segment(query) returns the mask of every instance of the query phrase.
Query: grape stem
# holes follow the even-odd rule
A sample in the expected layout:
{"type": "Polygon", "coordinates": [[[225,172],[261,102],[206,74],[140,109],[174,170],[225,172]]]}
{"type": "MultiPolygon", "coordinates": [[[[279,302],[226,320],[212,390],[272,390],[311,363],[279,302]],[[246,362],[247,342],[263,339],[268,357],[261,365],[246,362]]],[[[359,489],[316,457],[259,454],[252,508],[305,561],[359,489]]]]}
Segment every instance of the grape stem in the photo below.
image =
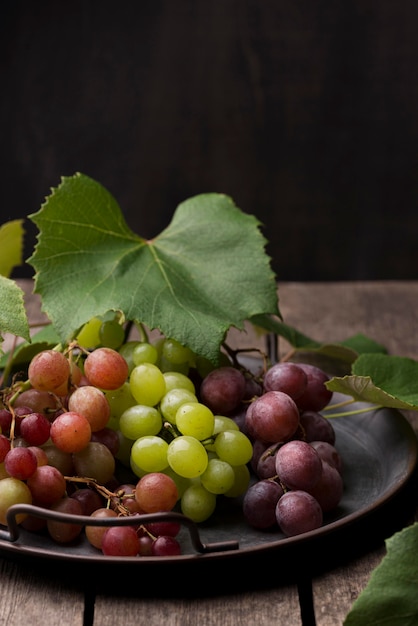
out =
{"type": "Polygon", "coordinates": [[[116,492],[112,492],[104,486],[97,482],[97,480],[93,478],[74,476],[65,476],[65,481],[73,483],[81,483],[91,487],[95,487],[96,491],[106,498],[109,506],[111,498],[117,499],[116,507],[119,514],[125,515],[129,515],[130,511],[123,505],[123,500],[125,493],[122,489],[116,492]]]}
{"type": "MultiPolygon", "coordinates": [[[[343,417],[354,415],[356,415],[369,412],[371,407],[367,406],[362,408],[350,411],[346,411],[334,413],[330,413],[326,415],[327,419],[343,417]]],[[[383,408],[383,405],[375,405],[372,407],[376,410],[383,408]]],[[[329,407],[333,409],[333,406],[329,407]]]]}
{"type": "Polygon", "coordinates": [[[338,403],[329,404],[329,405],[322,410],[326,411],[337,408],[344,407],[351,404],[355,402],[354,398],[348,398],[338,403]]]}
{"type": "Polygon", "coordinates": [[[263,351],[258,348],[249,348],[233,349],[225,343],[221,344],[225,350],[232,361],[234,366],[238,369],[246,373],[254,378],[254,374],[247,368],[242,365],[238,359],[238,355],[242,353],[255,352],[259,354],[262,358],[263,362],[263,369],[264,373],[268,368],[269,361],[268,357],[263,351]]]}

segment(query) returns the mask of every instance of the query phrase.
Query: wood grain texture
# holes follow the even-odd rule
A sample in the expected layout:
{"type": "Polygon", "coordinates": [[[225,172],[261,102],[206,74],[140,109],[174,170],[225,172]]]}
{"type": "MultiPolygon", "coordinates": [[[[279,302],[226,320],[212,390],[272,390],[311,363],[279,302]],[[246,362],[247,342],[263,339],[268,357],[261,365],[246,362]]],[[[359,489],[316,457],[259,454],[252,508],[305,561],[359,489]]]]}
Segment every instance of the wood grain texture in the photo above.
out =
{"type": "Polygon", "coordinates": [[[80,589],[75,589],[60,579],[59,565],[50,561],[49,565],[30,566],[24,563],[14,563],[8,560],[0,559],[0,584],[1,592],[0,615],[0,624],[6,626],[21,626],[25,624],[32,626],[84,626],[85,593],[80,589]]]}
{"type": "MultiPolygon", "coordinates": [[[[181,599],[168,600],[160,598],[143,600],[139,599],[119,599],[97,596],[95,605],[94,624],[98,626],[111,626],[121,622],[127,626],[135,626],[140,623],[149,626],[160,626],[164,623],[168,626],[207,626],[211,625],[234,626],[269,626],[273,624],[288,624],[292,626],[301,626],[301,620],[298,596],[296,587],[292,586],[264,592],[250,593],[243,595],[226,595],[202,600],[198,598],[186,601],[181,599]]],[[[210,584],[210,580],[201,582],[203,587],[210,584]]]]}
{"type": "Polygon", "coordinates": [[[386,551],[382,548],[349,563],[346,567],[340,567],[313,581],[313,593],[316,622],[316,626],[341,626],[353,603],[366,586],[372,570],[379,565],[386,551]]]}

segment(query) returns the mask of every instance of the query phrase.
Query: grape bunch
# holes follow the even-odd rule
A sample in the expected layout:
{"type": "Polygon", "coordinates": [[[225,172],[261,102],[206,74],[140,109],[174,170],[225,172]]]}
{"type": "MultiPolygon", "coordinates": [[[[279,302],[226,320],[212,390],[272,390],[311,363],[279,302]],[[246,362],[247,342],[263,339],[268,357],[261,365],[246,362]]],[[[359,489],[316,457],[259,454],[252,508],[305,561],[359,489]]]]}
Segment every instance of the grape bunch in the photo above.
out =
{"type": "Polygon", "coordinates": [[[305,532],[323,524],[323,514],[336,506],[342,493],[341,460],[335,447],[335,434],[331,424],[320,412],[332,398],[324,384],[328,375],[312,366],[281,363],[255,375],[240,365],[235,355],[224,353],[217,368],[172,338],[128,340],[122,321],[114,316],[91,319],[67,346],[41,350],[28,364],[27,379],[15,381],[0,394],[0,524],[7,525],[7,512],[13,504],[33,504],[54,512],[102,518],[129,518],[129,524],[116,525],[78,524],[20,513],[15,520],[30,532],[47,532],[56,543],[74,542],[83,533],[92,546],[109,556],[180,555],[179,522],[147,523],[143,515],[172,511],[181,513],[197,524],[212,517],[220,500],[241,500],[244,517],[251,526],[263,530],[278,527],[287,535],[305,532]]]}
{"type": "Polygon", "coordinates": [[[336,508],[343,494],[342,463],[341,457],[335,445],[335,432],[331,423],[320,412],[331,400],[332,394],[324,384],[330,377],[315,365],[280,362],[269,368],[264,375],[262,394],[250,403],[245,416],[244,429],[253,444],[252,468],[257,480],[248,489],[243,500],[243,514],[250,525],[261,530],[270,530],[278,528],[288,537],[311,531],[322,526],[325,514],[336,508]]]}
{"type": "MultiPolygon", "coordinates": [[[[126,341],[122,326],[117,320],[93,318],[64,351],[47,349],[36,354],[29,363],[26,381],[16,383],[3,392],[0,413],[0,523],[6,525],[7,510],[14,504],[31,504],[63,513],[104,517],[130,516],[133,525],[85,526],[84,533],[91,545],[108,555],[179,554],[180,546],[176,538],[180,526],[169,522],[151,525],[135,520],[137,515],[174,510],[181,512],[195,522],[205,521],[215,512],[218,497],[235,498],[244,494],[250,483],[249,463],[253,454],[252,442],[240,429],[236,421],[227,415],[239,406],[249,392],[246,376],[228,361],[217,370],[172,339],[161,338],[156,341],[126,341]],[[213,380],[221,372],[221,380],[213,385],[208,370],[214,373],[213,380]]],[[[30,532],[47,532],[58,544],[74,541],[83,530],[82,525],[21,514],[16,520],[30,532]]]]}

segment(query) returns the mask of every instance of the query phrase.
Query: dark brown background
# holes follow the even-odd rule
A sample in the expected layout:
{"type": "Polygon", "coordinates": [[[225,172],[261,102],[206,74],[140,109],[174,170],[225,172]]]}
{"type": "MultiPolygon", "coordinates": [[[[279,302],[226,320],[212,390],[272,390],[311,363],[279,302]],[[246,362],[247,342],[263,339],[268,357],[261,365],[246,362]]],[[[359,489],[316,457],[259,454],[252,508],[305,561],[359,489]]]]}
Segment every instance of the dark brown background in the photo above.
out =
{"type": "MultiPolygon", "coordinates": [[[[418,4],[415,0],[336,0],[332,2],[309,0],[224,0],[50,1],[3,0],[0,27],[2,101],[0,156],[1,222],[34,213],[62,176],[80,171],[98,180],[115,195],[131,228],[146,238],[157,234],[167,226],[178,203],[199,192],[217,191],[229,194],[244,211],[256,215],[263,223],[278,280],[305,280],[418,278],[417,242],[418,48],[417,38],[418,4]]],[[[31,250],[35,233],[31,227],[26,247],[31,250]]]]}

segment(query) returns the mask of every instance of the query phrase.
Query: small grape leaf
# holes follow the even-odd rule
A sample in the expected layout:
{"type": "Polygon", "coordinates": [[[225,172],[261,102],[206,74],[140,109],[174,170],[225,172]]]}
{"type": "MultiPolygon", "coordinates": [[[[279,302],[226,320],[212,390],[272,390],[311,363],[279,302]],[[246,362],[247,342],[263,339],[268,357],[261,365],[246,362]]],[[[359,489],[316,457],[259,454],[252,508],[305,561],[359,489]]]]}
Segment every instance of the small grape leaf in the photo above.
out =
{"type": "Polygon", "coordinates": [[[257,315],[253,315],[250,321],[255,326],[257,326],[277,335],[281,336],[288,341],[290,345],[296,348],[320,348],[320,343],[308,337],[293,327],[288,325],[281,321],[267,314],[259,314],[257,315]]]}
{"type": "Polygon", "coordinates": [[[383,345],[364,335],[359,333],[341,342],[341,344],[353,350],[359,354],[368,353],[378,353],[387,354],[387,349],[383,345]]]}
{"type": "Polygon", "coordinates": [[[18,286],[16,282],[4,276],[0,275],[0,300],[1,304],[0,311],[0,341],[3,341],[3,334],[9,333],[30,341],[29,325],[24,304],[24,291],[18,286]]]}
{"type": "Polygon", "coordinates": [[[214,193],[202,194],[189,199],[178,206],[168,227],[152,240],[145,240],[130,230],[115,199],[101,184],[78,172],[73,177],[63,177],[58,188],[54,189],[39,211],[28,217],[40,228],[34,253],[28,261],[35,268],[35,292],[40,293],[43,308],[62,340],[66,340],[92,317],[113,309],[123,311],[127,319],[142,322],[151,330],[157,329],[215,363],[219,360],[220,347],[228,330],[232,325],[242,330],[244,321],[259,313],[278,314],[277,284],[265,249],[266,241],[260,230],[260,223],[256,218],[241,211],[227,195],[214,193]]]}
{"type": "Polygon", "coordinates": [[[418,550],[418,522],[396,533],[385,542],[387,551],[383,559],[373,572],[366,587],[352,605],[351,609],[343,622],[344,626],[375,626],[383,624],[390,624],[390,626],[415,626],[418,622],[418,562],[417,558],[418,550]]]}
{"type": "Polygon", "coordinates": [[[416,383],[418,379],[418,361],[409,358],[377,353],[373,354],[362,354],[354,362],[352,368],[352,374],[341,378],[335,377],[326,383],[327,389],[352,396],[355,400],[367,402],[382,406],[407,410],[418,410],[418,395],[416,383]]]}
{"type": "MultiPolygon", "coordinates": [[[[60,339],[51,325],[47,325],[39,331],[31,336],[31,341],[22,343],[15,348],[13,352],[11,365],[15,368],[21,368],[28,365],[31,359],[39,352],[43,350],[55,348],[60,342],[60,339]]],[[[10,357],[9,352],[0,359],[0,370],[5,368],[9,361],[10,357]]]]}
{"type": "Polygon", "coordinates": [[[7,222],[0,226],[0,275],[7,277],[9,277],[14,267],[22,264],[23,260],[23,239],[24,235],[23,220],[19,219],[7,222]]]}

